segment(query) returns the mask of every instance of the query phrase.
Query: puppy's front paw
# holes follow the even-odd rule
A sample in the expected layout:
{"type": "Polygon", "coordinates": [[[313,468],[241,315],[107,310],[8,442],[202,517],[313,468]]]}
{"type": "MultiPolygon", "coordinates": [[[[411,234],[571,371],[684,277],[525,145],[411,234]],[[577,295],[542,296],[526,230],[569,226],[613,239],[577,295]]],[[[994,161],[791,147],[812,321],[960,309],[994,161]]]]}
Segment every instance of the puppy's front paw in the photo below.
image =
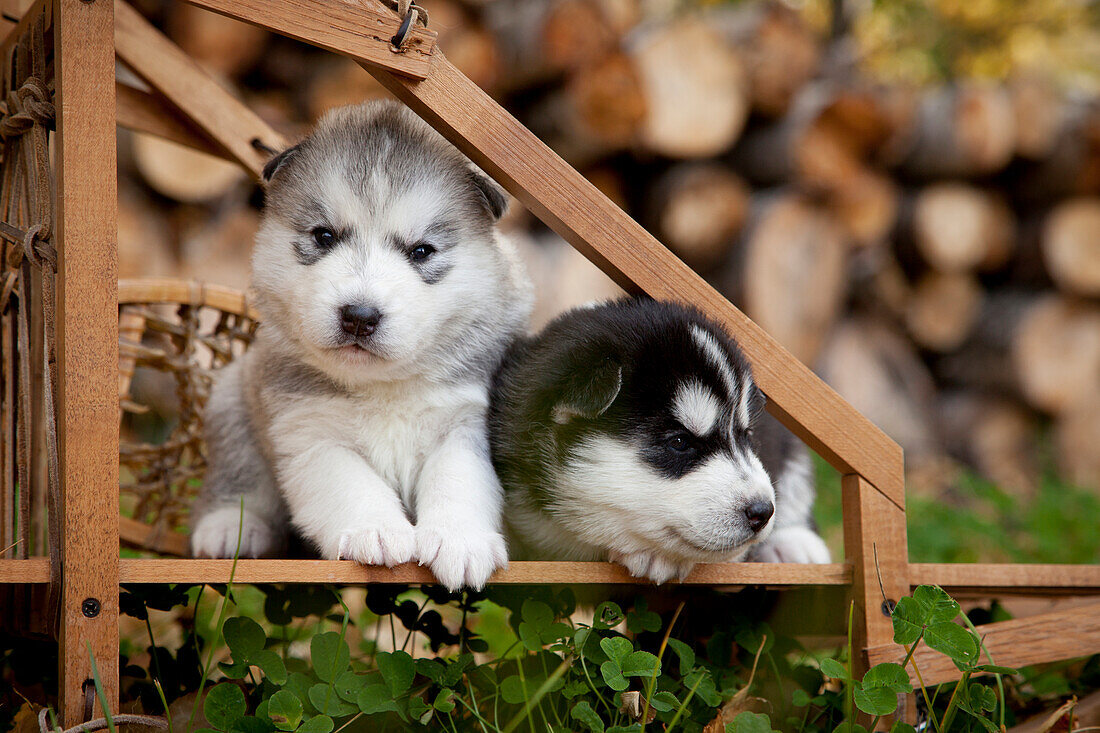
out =
{"type": "Polygon", "coordinates": [[[281,543],[281,537],[268,523],[246,509],[242,513],[239,507],[223,507],[200,517],[191,531],[190,546],[192,556],[206,558],[231,558],[235,556],[246,558],[268,557],[277,554],[281,543]]]}
{"type": "Polygon", "coordinates": [[[420,565],[427,565],[440,583],[452,592],[464,587],[480,590],[496,570],[507,566],[507,552],[504,537],[497,531],[462,527],[431,525],[418,525],[416,529],[416,556],[420,565]]]}
{"type": "Polygon", "coordinates": [[[345,530],[339,535],[334,559],[351,560],[364,565],[384,565],[390,567],[408,562],[412,559],[415,546],[415,534],[413,526],[406,520],[390,522],[367,522],[345,530]]]}
{"type": "Polygon", "coordinates": [[[661,584],[673,578],[683,579],[690,573],[694,566],[692,562],[678,562],[669,558],[646,552],[626,553],[611,551],[609,555],[609,561],[623,565],[633,577],[646,578],[657,584],[661,584]]]}
{"type": "Polygon", "coordinates": [[[830,563],[831,557],[828,548],[820,536],[811,529],[804,527],[784,527],[776,530],[759,546],[753,551],[752,560],[759,562],[819,564],[830,563]]]}

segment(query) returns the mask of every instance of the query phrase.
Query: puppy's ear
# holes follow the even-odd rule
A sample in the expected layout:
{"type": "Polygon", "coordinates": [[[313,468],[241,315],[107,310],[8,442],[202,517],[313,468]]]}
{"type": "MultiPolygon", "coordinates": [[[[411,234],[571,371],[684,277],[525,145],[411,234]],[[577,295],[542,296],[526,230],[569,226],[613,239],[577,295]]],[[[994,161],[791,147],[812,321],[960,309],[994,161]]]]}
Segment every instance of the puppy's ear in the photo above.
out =
{"type": "Polygon", "coordinates": [[[508,204],[507,195],[501,187],[478,169],[471,168],[469,172],[470,178],[486,211],[492,216],[494,220],[499,220],[507,210],[508,204]]]}
{"type": "Polygon", "coordinates": [[[275,156],[267,162],[262,171],[262,178],[265,183],[270,182],[281,166],[289,160],[291,156],[298,151],[300,145],[294,145],[275,156]]]}
{"type": "Polygon", "coordinates": [[[551,418],[558,424],[565,424],[576,418],[595,419],[608,410],[614,402],[622,388],[623,372],[621,365],[609,358],[594,368],[575,373],[568,379],[557,402],[551,412],[551,418]]]}

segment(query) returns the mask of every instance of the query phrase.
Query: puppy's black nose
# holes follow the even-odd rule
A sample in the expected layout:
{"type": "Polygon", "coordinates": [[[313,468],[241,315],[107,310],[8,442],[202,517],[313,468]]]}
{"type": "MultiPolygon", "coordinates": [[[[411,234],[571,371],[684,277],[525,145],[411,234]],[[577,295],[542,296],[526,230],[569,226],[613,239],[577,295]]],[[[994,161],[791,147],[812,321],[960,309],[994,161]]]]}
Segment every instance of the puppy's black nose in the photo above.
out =
{"type": "Polygon", "coordinates": [[[774,506],[772,502],[768,501],[755,501],[744,510],[751,531],[755,533],[760,531],[768,522],[774,513],[774,506]]]}
{"type": "Polygon", "coordinates": [[[382,318],[382,313],[376,307],[357,305],[345,305],[340,309],[341,325],[344,332],[356,338],[372,335],[382,318]]]}

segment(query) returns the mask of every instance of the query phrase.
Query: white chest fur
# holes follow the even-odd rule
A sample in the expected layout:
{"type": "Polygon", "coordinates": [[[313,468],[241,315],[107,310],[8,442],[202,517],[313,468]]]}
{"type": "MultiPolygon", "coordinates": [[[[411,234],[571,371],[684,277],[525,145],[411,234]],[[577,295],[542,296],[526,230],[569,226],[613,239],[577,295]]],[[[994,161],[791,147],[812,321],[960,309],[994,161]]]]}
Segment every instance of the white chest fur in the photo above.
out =
{"type": "Polygon", "coordinates": [[[398,493],[409,507],[424,463],[448,435],[461,428],[478,428],[484,425],[487,397],[484,387],[477,385],[443,385],[417,380],[415,384],[404,382],[380,383],[350,394],[285,396],[269,406],[270,433],[277,460],[312,451],[320,445],[344,447],[361,457],[381,479],[398,493]]]}

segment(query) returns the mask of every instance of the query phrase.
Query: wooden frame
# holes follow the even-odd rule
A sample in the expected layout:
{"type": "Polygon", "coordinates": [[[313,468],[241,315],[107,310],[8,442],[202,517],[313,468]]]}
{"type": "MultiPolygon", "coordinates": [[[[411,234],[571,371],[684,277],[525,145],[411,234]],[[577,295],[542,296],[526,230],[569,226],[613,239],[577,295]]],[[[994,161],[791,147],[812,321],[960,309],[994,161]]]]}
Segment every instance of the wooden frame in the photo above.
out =
{"type": "MultiPolygon", "coordinates": [[[[436,50],[434,33],[417,28],[407,49],[396,53],[388,44],[400,20],[379,2],[342,0],[185,0],[197,5],[352,57],[567,240],[626,289],[692,303],[724,322],[745,349],[774,415],[842,473],[846,562],[820,566],[741,564],[699,566],[685,584],[786,586],[848,586],[857,607],[860,665],[897,657],[885,608],[918,583],[937,583],[956,593],[1100,594],[1100,567],[909,565],[906,542],[902,450],[638,225],[456,69],[436,50]]],[[[204,74],[201,69],[122,0],[39,0],[27,16],[52,9],[56,56],[59,291],[57,329],[64,535],[61,619],[63,707],[66,726],[82,722],[82,687],[89,674],[89,647],[103,676],[110,709],[117,709],[117,588],[120,583],[225,582],[230,574],[228,561],[117,559],[117,359],[114,127],[116,123],[162,136],[236,161],[256,176],[265,161],[254,141],[276,149],[287,143],[204,74]],[[115,84],[114,54],[153,89],[149,92],[115,84]],[[97,612],[89,614],[86,599],[96,599],[97,612]]],[[[364,568],[349,562],[253,560],[238,563],[237,582],[416,583],[432,579],[422,567],[364,568]]],[[[1029,663],[1100,650],[1100,627],[1081,622],[1082,611],[1073,609],[984,628],[997,643],[997,663],[1014,664],[1012,641],[1061,624],[1079,623],[1074,649],[1052,644],[1026,658],[1029,663]]],[[[621,568],[605,563],[516,563],[493,577],[496,583],[635,583],[621,568]]],[[[48,560],[0,560],[0,583],[51,583],[48,560]]],[[[952,671],[944,668],[935,679],[949,679],[952,671]]]]}

